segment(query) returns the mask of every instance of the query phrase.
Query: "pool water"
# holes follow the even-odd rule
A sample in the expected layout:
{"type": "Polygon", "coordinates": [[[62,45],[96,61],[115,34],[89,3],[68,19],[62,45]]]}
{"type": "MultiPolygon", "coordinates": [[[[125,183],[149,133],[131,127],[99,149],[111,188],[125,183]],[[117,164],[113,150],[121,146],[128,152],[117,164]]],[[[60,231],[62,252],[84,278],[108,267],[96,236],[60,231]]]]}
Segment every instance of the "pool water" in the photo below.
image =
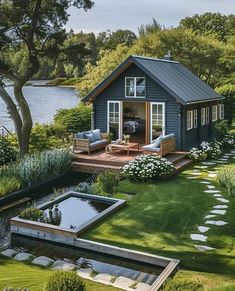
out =
{"type": "Polygon", "coordinates": [[[94,200],[81,198],[79,197],[71,196],[63,200],[58,203],[54,204],[53,208],[51,207],[44,210],[44,215],[50,219],[48,223],[56,225],[66,229],[75,229],[94,217],[112,205],[111,203],[102,202],[94,200]]]}

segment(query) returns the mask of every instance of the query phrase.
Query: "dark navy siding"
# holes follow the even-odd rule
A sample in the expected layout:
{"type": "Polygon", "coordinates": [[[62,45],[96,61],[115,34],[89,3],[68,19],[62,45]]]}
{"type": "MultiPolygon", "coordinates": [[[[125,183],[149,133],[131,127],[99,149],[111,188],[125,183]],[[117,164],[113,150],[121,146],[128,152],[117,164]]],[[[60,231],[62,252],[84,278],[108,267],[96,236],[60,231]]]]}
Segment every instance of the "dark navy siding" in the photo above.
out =
{"type": "Polygon", "coordinates": [[[95,127],[100,129],[105,132],[107,131],[107,102],[108,100],[144,102],[148,101],[151,102],[166,102],[166,118],[165,116],[166,124],[166,134],[173,133],[176,135],[178,149],[181,143],[180,138],[180,134],[179,130],[180,126],[180,121],[178,115],[180,105],[176,101],[174,97],[173,97],[161,87],[140,69],[135,65],[133,64],[115,80],[103,91],[97,96],[94,102],[94,107],[95,127]],[[125,98],[125,77],[146,77],[146,98],[125,98]]]}
{"type": "Polygon", "coordinates": [[[212,116],[212,105],[218,104],[219,103],[214,101],[214,102],[201,103],[192,105],[184,106],[182,112],[182,148],[186,150],[187,150],[194,146],[198,146],[202,141],[208,141],[212,139],[213,137],[213,132],[212,127],[213,129],[212,116]],[[193,110],[195,109],[199,110],[198,111],[198,127],[190,130],[187,130],[187,126],[186,122],[187,113],[185,113],[189,110],[193,110]],[[207,107],[211,108],[210,109],[210,119],[209,124],[201,125],[201,108],[205,108],[207,107]]]}

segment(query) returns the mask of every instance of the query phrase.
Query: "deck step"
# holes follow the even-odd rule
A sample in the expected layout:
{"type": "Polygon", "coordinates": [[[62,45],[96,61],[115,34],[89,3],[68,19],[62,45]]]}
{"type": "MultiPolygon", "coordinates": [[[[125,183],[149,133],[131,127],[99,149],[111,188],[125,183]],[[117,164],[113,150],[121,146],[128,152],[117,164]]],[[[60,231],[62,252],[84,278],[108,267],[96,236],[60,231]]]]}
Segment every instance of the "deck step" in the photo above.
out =
{"type": "Polygon", "coordinates": [[[93,173],[105,170],[111,170],[116,172],[120,172],[121,170],[121,166],[117,166],[111,165],[101,164],[86,162],[73,162],[72,165],[72,171],[84,173],[93,173]]]}
{"type": "Polygon", "coordinates": [[[81,163],[93,164],[100,165],[108,165],[121,167],[125,165],[127,163],[125,162],[120,161],[116,161],[101,159],[92,159],[92,155],[90,159],[90,156],[89,158],[85,157],[86,158],[80,157],[75,157],[74,162],[81,163]]]}
{"type": "Polygon", "coordinates": [[[170,161],[175,165],[176,164],[180,161],[185,159],[186,157],[186,155],[184,154],[180,154],[176,153],[178,154],[169,154],[164,157],[166,158],[170,161]]]}
{"type": "Polygon", "coordinates": [[[192,164],[193,162],[193,161],[187,158],[185,158],[179,161],[175,164],[174,165],[176,172],[179,172],[186,168],[188,166],[192,164]]]}

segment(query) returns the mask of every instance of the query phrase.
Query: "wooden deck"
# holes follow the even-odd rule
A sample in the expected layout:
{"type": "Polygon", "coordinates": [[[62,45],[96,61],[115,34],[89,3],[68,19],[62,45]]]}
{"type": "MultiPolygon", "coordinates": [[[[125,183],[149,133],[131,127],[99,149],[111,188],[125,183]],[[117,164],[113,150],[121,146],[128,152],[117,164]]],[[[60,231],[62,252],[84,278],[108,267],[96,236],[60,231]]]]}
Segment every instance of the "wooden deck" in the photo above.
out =
{"type": "MultiPolygon", "coordinates": [[[[125,151],[116,151],[113,153],[108,154],[102,151],[93,152],[90,156],[85,153],[78,153],[74,154],[74,160],[72,166],[72,171],[84,173],[94,173],[109,169],[116,172],[120,172],[121,168],[130,161],[135,159],[136,156],[141,155],[142,151],[139,152],[135,150],[131,151],[129,157],[125,151]]],[[[186,158],[186,153],[182,152],[177,152],[173,154],[169,154],[165,157],[174,164],[176,173],[177,172],[181,171],[186,167],[192,163],[192,161],[186,158]]]]}

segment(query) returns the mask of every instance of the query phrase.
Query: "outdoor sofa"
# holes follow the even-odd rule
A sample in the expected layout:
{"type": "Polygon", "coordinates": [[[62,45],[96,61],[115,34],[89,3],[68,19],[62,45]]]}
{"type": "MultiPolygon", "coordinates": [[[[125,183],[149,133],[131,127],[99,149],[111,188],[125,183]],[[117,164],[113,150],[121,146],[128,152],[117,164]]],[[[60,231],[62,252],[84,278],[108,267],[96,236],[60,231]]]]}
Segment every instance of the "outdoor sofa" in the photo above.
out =
{"type": "Polygon", "coordinates": [[[107,133],[101,133],[100,129],[95,129],[95,130],[80,132],[74,135],[73,150],[75,153],[79,151],[86,152],[87,152],[89,156],[91,152],[96,150],[105,148],[108,144],[107,135],[107,133]]]}
{"type": "Polygon", "coordinates": [[[169,153],[174,153],[176,150],[176,142],[175,135],[173,134],[167,134],[169,135],[161,136],[163,135],[159,136],[155,141],[154,140],[151,144],[143,146],[143,153],[146,154],[156,154],[162,156],[164,156],[168,154],[169,153]]]}

